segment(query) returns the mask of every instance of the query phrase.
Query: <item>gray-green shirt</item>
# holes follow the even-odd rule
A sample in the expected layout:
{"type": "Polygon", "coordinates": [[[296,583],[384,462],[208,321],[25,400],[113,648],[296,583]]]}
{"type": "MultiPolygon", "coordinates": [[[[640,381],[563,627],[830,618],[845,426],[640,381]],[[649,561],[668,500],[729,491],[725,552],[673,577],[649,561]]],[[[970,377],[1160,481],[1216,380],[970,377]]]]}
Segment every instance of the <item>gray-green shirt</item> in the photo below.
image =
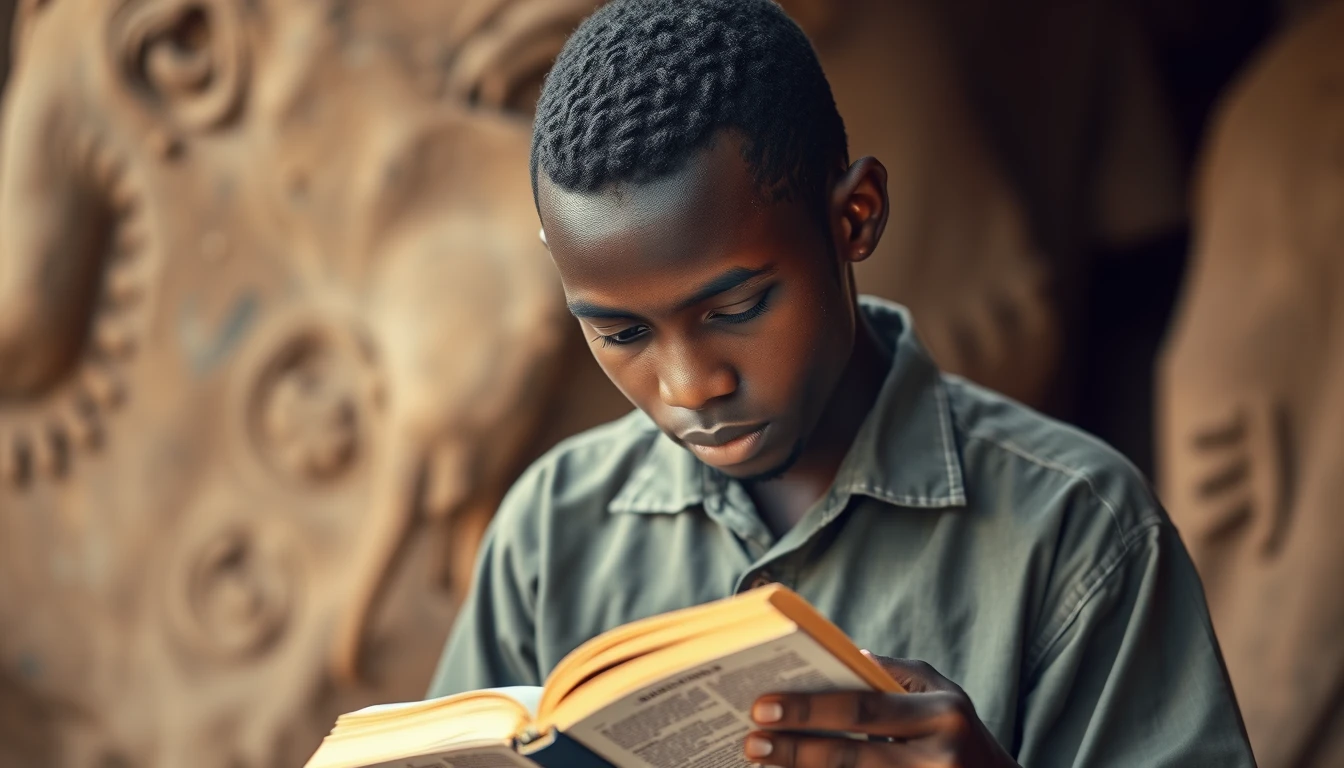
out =
{"type": "Polygon", "coordinates": [[[489,686],[538,685],[563,656],[587,639],[632,620],[728,596],[770,580],[785,584],[804,596],[863,647],[880,655],[924,660],[964,688],[993,735],[1027,768],[1051,766],[1250,766],[1254,764],[1205,606],[1201,585],[1174,527],[1138,471],[1104,444],[963,380],[940,373],[916,340],[907,313],[896,305],[863,297],[863,310],[894,352],[891,370],[832,487],[795,528],[776,540],[762,523],[744,489],[669,440],[640,412],[565,441],[531,467],[509,492],[482,545],[472,593],[459,614],[429,693],[434,696],[489,686]]]}

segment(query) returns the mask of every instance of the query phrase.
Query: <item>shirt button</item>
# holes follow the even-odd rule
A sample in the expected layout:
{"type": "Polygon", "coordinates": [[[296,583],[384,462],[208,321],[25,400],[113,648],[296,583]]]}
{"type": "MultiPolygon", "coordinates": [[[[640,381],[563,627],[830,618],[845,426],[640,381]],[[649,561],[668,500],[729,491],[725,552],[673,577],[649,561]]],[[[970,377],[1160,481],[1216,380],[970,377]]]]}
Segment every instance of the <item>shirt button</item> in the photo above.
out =
{"type": "Polygon", "coordinates": [[[761,588],[774,583],[772,578],[768,572],[759,573],[752,582],[750,588],[753,589],[761,588]]]}

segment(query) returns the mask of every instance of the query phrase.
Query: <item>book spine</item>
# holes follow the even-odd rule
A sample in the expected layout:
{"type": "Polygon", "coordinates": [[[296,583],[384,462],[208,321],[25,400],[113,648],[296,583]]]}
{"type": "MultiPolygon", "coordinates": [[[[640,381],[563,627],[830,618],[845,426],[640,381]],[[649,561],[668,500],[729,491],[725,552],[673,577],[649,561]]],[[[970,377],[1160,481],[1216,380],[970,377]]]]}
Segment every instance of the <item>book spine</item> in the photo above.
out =
{"type": "Polygon", "coordinates": [[[517,751],[544,768],[617,768],[583,745],[557,729],[526,745],[520,744],[517,751]]]}

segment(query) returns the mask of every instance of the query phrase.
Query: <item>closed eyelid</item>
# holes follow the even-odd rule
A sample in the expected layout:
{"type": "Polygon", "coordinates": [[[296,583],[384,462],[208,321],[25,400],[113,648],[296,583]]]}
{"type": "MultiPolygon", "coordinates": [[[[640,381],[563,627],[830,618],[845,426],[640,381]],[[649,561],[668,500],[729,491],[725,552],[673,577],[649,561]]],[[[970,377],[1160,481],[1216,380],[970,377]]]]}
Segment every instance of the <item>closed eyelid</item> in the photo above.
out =
{"type": "Polygon", "coordinates": [[[724,304],[716,309],[719,310],[734,307],[745,304],[751,304],[757,302],[765,291],[757,291],[749,296],[724,304]]]}
{"type": "Polygon", "coordinates": [[[774,285],[761,285],[757,283],[741,289],[746,293],[741,298],[719,303],[710,310],[711,314],[742,305],[749,305],[757,303],[768,293],[773,289],[774,285]]]}
{"type": "Polygon", "coordinates": [[[759,269],[749,269],[742,267],[735,267],[707,283],[691,296],[676,304],[676,311],[702,306],[711,301],[720,300],[723,296],[734,292],[751,289],[778,272],[775,267],[768,265],[759,269]]]}
{"type": "Polygon", "coordinates": [[[728,303],[730,304],[740,303],[755,297],[768,288],[766,283],[771,279],[772,275],[761,275],[734,288],[734,289],[730,292],[745,297],[728,303]]]}

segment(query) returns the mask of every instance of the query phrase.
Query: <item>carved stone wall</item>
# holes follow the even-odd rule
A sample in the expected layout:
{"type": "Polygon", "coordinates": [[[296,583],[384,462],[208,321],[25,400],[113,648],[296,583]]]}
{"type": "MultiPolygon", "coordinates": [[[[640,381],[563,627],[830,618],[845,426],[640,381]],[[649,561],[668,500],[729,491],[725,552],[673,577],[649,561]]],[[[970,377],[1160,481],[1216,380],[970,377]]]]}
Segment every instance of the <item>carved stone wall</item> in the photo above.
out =
{"type": "Polygon", "coordinates": [[[1338,590],[1344,582],[1344,472],[1344,271],[1340,253],[1344,235],[1344,67],[1338,46],[1344,38],[1344,4],[1337,0],[1302,18],[1268,48],[1227,97],[1204,157],[1196,213],[1197,235],[1193,266],[1163,362],[1160,382],[1162,494],[1203,578],[1213,618],[1260,765],[1271,768],[1344,764],[1344,605],[1338,590]]]}
{"type": "MultiPolygon", "coordinates": [[[[22,4],[0,131],[0,534],[0,765],[258,767],[299,765],[341,710],[422,694],[485,524],[519,468],[558,439],[629,409],[602,375],[563,310],[559,287],[538,237],[527,174],[528,118],[545,69],[592,0],[49,0],[22,4]]],[[[956,78],[924,2],[794,0],[787,4],[814,36],[849,126],[854,155],[877,154],[891,168],[894,213],[883,248],[859,273],[863,289],[910,303],[935,355],[949,367],[1029,400],[1040,398],[1056,364],[1060,320],[1048,294],[1052,278],[956,78]]]]}
{"type": "Polygon", "coordinates": [[[22,5],[0,136],[0,628],[0,713],[23,713],[0,727],[0,762],[25,766],[286,766],[299,764],[338,711],[375,700],[419,696],[447,630],[457,589],[482,525],[534,439],[565,348],[562,300],[536,229],[527,174],[528,104],[573,18],[573,2],[236,2],[229,0],[56,0],[22,5]]]}

